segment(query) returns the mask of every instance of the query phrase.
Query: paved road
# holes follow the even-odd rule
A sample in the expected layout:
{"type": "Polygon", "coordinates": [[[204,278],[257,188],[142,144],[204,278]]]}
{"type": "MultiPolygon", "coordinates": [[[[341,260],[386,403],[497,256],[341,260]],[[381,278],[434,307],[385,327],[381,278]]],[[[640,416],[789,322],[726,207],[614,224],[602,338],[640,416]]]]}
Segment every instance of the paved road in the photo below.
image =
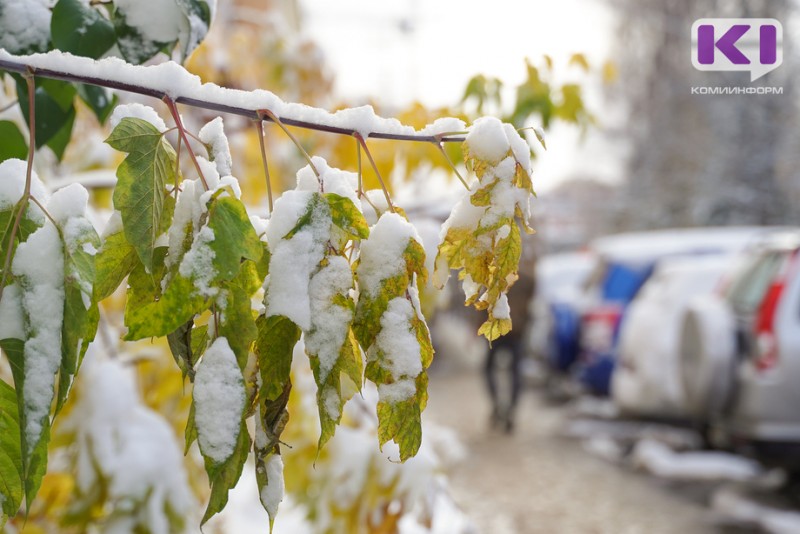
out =
{"type": "Polygon", "coordinates": [[[436,368],[431,377],[429,406],[426,415],[433,421],[455,428],[468,450],[468,457],[454,471],[451,482],[453,495],[460,506],[474,518],[481,532],[491,534],[702,534],[718,532],[702,504],[658,484],[655,480],[608,463],[585,452],[579,443],[559,436],[558,431],[563,418],[563,409],[546,405],[535,392],[527,391],[521,400],[516,433],[510,436],[488,430],[488,404],[479,373],[471,371],[436,368]]]}

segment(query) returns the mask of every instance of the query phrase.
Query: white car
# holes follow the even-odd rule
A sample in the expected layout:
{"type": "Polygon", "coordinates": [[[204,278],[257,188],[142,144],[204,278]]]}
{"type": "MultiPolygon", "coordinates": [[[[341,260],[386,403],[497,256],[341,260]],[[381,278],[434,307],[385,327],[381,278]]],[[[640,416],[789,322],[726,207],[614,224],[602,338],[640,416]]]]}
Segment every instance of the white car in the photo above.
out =
{"type": "Polygon", "coordinates": [[[681,382],[679,364],[679,339],[682,317],[688,301],[697,295],[710,293],[719,287],[721,280],[730,267],[733,256],[728,253],[663,259],[630,306],[621,327],[619,361],[613,375],[611,393],[615,403],[622,412],[631,415],[664,418],[687,418],[689,411],[681,382]]]}
{"type": "Polygon", "coordinates": [[[723,300],[700,301],[692,304],[684,322],[681,338],[683,353],[681,374],[696,416],[710,423],[712,440],[725,445],[746,441],[752,449],[766,451],[769,457],[787,450],[794,467],[800,467],[800,357],[800,230],[776,234],[750,255],[749,259],[729,285],[723,300]]]}

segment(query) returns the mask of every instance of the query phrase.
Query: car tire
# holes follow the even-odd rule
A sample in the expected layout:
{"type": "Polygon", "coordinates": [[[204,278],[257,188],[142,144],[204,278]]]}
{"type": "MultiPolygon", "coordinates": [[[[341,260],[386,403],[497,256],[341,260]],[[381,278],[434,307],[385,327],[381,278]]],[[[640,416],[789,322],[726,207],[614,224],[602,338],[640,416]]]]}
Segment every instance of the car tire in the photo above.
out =
{"type": "Polygon", "coordinates": [[[705,295],[690,302],[685,313],[680,335],[680,375],[689,410],[698,423],[705,424],[711,422],[723,413],[733,394],[736,341],[735,319],[727,303],[717,295],[705,295]]]}

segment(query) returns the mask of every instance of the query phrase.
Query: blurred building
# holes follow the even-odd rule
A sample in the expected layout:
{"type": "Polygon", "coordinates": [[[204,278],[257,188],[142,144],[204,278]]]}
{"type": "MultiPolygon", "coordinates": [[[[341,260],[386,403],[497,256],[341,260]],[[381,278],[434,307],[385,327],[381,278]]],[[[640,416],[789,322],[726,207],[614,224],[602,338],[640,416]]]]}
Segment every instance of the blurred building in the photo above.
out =
{"type": "Polygon", "coordinates": [[[545,193],[539,195],[534,204],[534,223],[540,243],[541,251],[547,253],[579,248],[585,245],[593,238],[610,233],[616,230],[615,212],[622,207],[620,201],[620,188],[589,178],[574,178],[545,193]]]}

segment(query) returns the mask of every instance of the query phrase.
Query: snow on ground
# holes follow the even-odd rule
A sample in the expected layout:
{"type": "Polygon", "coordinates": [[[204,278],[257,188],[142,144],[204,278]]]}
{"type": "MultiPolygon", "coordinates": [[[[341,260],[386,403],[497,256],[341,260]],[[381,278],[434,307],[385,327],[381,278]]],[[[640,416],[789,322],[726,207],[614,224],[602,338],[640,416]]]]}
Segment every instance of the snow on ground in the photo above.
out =
{"type": "Polygon", "coordinates": [[[740,489],[727,486],[719,489],[712,497],[711,506],[720,523],[753,528],[768,534],[795,534],[800,532],[800,512],[796,511],[783,509],[760,503],[752,497],[748,496],[740,489]]]}

